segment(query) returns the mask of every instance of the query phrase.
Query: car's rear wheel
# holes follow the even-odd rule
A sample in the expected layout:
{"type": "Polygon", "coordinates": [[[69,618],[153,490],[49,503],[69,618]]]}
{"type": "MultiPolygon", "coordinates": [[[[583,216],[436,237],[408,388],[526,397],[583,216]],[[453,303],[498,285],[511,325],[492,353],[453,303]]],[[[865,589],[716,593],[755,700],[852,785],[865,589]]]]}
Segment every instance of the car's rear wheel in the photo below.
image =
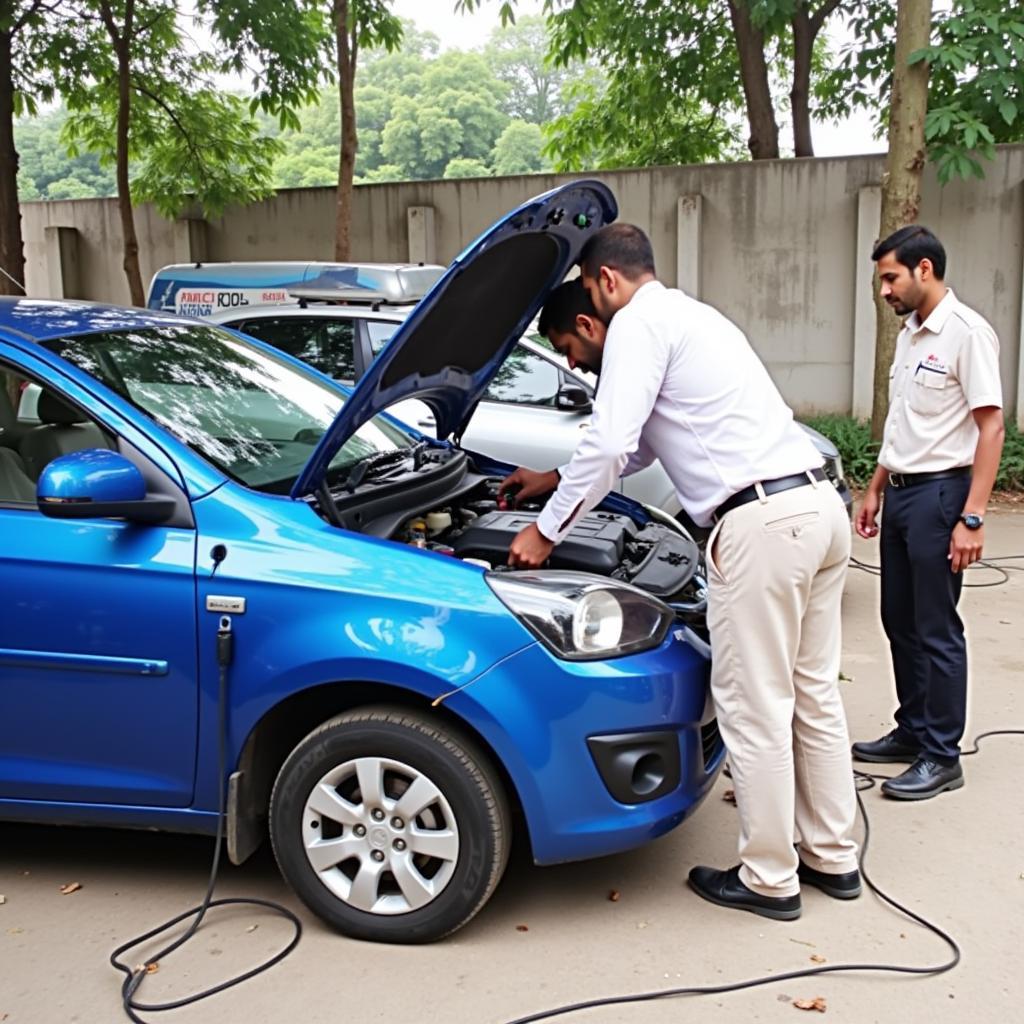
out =
{"type": "Polygon", "coordinates": [[[270,830],[275,854],[284,876],[311,910],[340,931],[355,938],[389,942],[426,942],[440,938],[467,923],[487,901],[505,869],[510,839],[508,804],[500,783],[485,757],[468,741],[405,709],[378,707],[347,712],[319,726],[296,747],[280,770],[270,801],[270,830]]]}

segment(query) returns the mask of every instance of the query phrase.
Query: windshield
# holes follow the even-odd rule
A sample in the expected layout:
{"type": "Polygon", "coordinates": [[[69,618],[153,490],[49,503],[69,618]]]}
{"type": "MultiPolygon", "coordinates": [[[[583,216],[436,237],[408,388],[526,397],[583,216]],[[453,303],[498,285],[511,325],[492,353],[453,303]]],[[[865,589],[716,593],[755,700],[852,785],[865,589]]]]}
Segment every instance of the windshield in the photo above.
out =
{"type": "MultiPolygon", "coordinates": [[[[252,488],[286,494],[344,403],[344,395],[306,372],[219,328],[203,325],[170,324],[131,331],[107,332],[60,339],[48,345],[58,354],[114,390],[226,474],[252,488]]],[[[409,448],[414,440],[379,416],[366,423],[349,439],[330,463],[329,480],[368,456],[409,448]]]]}

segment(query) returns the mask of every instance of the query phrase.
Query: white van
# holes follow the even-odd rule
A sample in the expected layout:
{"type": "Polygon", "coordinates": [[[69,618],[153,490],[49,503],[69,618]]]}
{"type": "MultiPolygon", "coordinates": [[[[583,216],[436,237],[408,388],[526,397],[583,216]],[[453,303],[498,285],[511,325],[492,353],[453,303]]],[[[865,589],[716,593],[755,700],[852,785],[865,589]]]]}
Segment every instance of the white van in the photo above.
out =
{"type": "Polygon", "coordinates": [[[241,310],[251,306],[292,305],[306,299],[328,299],[335,302],[354,302],[379,307],[408,305],[421,299],[445,271],[441,265],[411,264],[334,263],[301,261],[263,261],[259,262],[218,262],[168,265],[152,277],[147,298],[147,308],[196,317],[208,317],[224,311],[241,310]]]}

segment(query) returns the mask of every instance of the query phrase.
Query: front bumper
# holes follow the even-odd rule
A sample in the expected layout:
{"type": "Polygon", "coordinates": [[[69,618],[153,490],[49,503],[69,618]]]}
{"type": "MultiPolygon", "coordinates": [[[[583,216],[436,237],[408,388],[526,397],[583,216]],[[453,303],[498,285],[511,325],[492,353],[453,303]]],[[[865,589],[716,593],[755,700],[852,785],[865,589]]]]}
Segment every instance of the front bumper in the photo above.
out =
{"type": "Polygon", "coordinates": [[[658,650],[606,661],[575,663],[557,660],[540,643],[530,646],[490,670],[451,702],[452,709],[466,716],[488,740],[512,780],[524,812],[535,862],[543,864],[596,857],[635,847],[671,830],[695,809],[711,787],[725,757],[708,696],[710,663],[684,639],[682,630],[673,630],[658,650]]]}

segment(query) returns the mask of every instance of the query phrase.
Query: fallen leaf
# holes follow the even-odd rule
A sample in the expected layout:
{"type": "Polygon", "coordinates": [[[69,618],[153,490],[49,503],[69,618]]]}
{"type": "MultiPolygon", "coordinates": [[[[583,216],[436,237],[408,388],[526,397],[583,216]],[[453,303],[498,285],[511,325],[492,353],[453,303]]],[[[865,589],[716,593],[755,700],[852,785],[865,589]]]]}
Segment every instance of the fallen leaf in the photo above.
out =
{"type": "Polygon", "coordinates": [[[840,671],[839,674],[839,681],[846,681],[853,682],[853,677],[846,676],[844,672],[840,671]]]}
{"type": "Polygon", "coordinates": [[[247,933],[251,933],[255,931],[259,927],[258,924],[253,924],[246,929],[247,933]]]}
{"type": "Polygon", "coordinates": [[[722,799],[726,802],[736,805],[736,800],[735,793],[733,789],[728,789],[724,791],[722,799]]]}
{"type": "Polygon", "coordinates": [[[810,960],[815,963],[819,963],[819,964],[827,962],[825,957],[819,954],[813,954],[810,956],[810,960]]]}
{"type": "Polygon", "coordinates": [[[796,1008],[807,1011],[811,1011],[826,1012],[826,1000],[822,997],[816,997],[812,999],[802,999],[794,1000],[792,1005],[796,1008]]]}
{"type": "Polygon", "coordinates": [[[815,948],[815,943],[803,940],[796,939],[794,938],[790,938],[789,941],[806,946],[811,948],[815,948]]]}
{"type": "Polygon", "coordinates": [[[0,894],[0,905],[2,905],[6,903],[6,896],[2,894],[0,894]]]}
{"type": "Polygon", "coordinates": [[[619,891],[615,890],[611,890],[608,895],[608,900],[612,902],[618,902],[620,899],[620,895],[619,891]]]}
{"type": "Polygon", "coordinates": [[[8,934],[12,935],[16,935],[23,934],[24,930],[19,927],[16,927],[8,929],[8,934]]]}
{"type": "Polygon", "coordinates": [[[81,889],[83,885],[79,882],[72,882],[61,886],[59,892],[64,895],[69,895],[81,889]]]}
{"type": "Polygon", "coordinates": [[[159,972],[159,963],[157,962],[147,963],[145,969],[147,974],[153,974],[159,972]]]}
{"type": "Polygon", "coordinates": [[[516,930],[520,932],[525,932],[529,930],[528,926],[524,924],[520,924],[516,926],[516,930]]]}

